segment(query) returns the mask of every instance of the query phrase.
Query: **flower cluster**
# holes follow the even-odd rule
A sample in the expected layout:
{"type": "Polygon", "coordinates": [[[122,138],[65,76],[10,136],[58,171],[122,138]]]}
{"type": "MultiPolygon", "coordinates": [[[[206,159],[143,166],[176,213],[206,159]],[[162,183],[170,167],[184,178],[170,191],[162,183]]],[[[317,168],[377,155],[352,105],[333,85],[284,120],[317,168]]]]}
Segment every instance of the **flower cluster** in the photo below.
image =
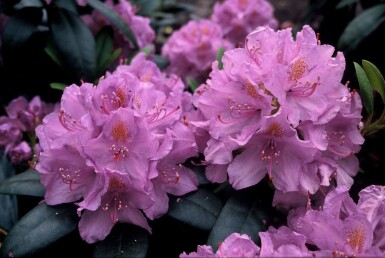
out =
{"type": "Polygon", "coordinates": [[[347,186],[339,186],[328,194],[322,207],[318,210],[308,209],[301,207],[291,211],[288,220],[289,227],[283,225],[277,229],[271,227],[265,232],[260,232],[261,248],[257,247],[247,235],[241,235],[234,233],[224,240],[215,254],[210,246],[198,246],[198,250],[189,254],[184,253],[180,254],[180,258],[189,257],[280,257],[378,257],[384,257],[385,248],[384,241],[384,219],[383,214],[385,207],[385,186],[371,185],[362,190],[359,194],[360,198],[357,204],[350,198],[347,186]],[[228,253],[229,249],[233,253],[228,253]]]}
{"type": "Polygon", "coordinates": [[[349,91],[348,87],[340,83],[345,67],[345,59],[340,51],[333,57],[334,49],[331,45],[321,45],[313,29],[306,25],[297,35],[294,41],[290,28],[276,31],[268,27],[259,27],[247,36],[244,47],[226,51],[223,57],[223,69],[219,71],[217,62],[213,62],[213,70],[207,83],[200,86],[194,93],[194,104],[203,115],[205,123],[201,123],[199,127],[207,131],[210,137],[204,150],[207,178],[214,182],[223,183],[228,177],[229,181],[235,189],[242,189],[256,184],[267,175],[277,190],[284,192],[314,193],[322,186],[329,186],[332,180],[339,185],[351,186],[353,182],[352,176],[358,172],[358,160],[354,155],[359,149],[364,140],[359,131],[362,107],[358,94],[349,91]]]}
{"type": "Polygon", "coordinates": [[[104,239],[109,233],[115,223],[120,222],[134,224],[151,231],[146,218],[153,219],[166,213],[168,209],[168,193],[175,195],[182,195],[196,189],[198,182],[196,175],[181,164],[187,159],[198,154],[193,132],[183,122],[183,114],[187,103],[191,103],[191,94],[184,92],[184,84],[177,76],[165,77],[153,62],[146,60],[142,52],[133,59],[131,65],[121,65],[112,73],[101,79],[96,86],[84,82],[80,87],[73,85],[66,88],[63,93],[59,111],[54,112],[45,117],[42,124],[35,129],[42,149],[36,169],[41,173],[41,181],[46,187],[45,201],[50,205],[73,202],[79,206],[78,213],[81,217],[79,227],[81,237],[89,243],[104,239]]]}
{"type": "Polygon", "coordinates": [[[31,101],[29,101],[23,97],[19,97],[11,101],[5,108],[7,116],[0,116],[0,147],[5,147],[5,153],[13,164],[18,164],[22,162],[30,160],[34,151],[31,148],[32,143],[25,140],[34,133],[36,126],[38,126],[45,115],[53,111],[54,105],[43,102],[39,96],[35,96],[31,101]]]}
{"type": "Polygon", "coordinates": [[[273,7],[265,0],[228,0],[221,3],[216,3],[214,7],[214,11],[210,19],[192,20],[171,35],[163,46],[162,53],[170,62],[168,72],[174,73],[184,78],[191,78],[199,82],[203,82],[207,77],[210,70],[211,63],[215,60],[218,50],[222,48],[226,50],[235,47],[249,33],[254,30],[257,26],[270,26],[275,29],[278,24],[276,20],[273,16],[273,7]]]}
{"type": "MultiPolygon", "coordinates": [[[[155,33],[150,24],[150,19],[145,17],[139,16],[135,14],[137,9],[130,4],[129,1],[123,0],[116,1],[108,0],[104,2],[106,6],[114,10],[120,17],[129,27],[133,33],[135,37],[140,48],[144,47],[150,44],[154,41],[155,37],[155,33]]],[[[127,58],[133,51],[134,47],[129,39],[124,35],[120,31],[120,30],[113,26],[109,20],[97,10],[93,10],[90,15],[83,15],[82,18],[91,31],[96,35],[103,27],[108,26],[112,26],[114,30],[114,40],[115,48],[121,48],[122,52],[121,57],[127,58]]]]}
{"type": "Polygon", "coordinates": [[[258,26],[268,26],[274,29],[278,27],[278,21],[275,19],[273,14],[274,10],[273,6],[266,0],[228,0],[221,2],[216,2],[213,8],[213,12],[210,19],[222,28],[223,37],[229,40],[234,45],[243,42],[244,38],[258,26]]]}

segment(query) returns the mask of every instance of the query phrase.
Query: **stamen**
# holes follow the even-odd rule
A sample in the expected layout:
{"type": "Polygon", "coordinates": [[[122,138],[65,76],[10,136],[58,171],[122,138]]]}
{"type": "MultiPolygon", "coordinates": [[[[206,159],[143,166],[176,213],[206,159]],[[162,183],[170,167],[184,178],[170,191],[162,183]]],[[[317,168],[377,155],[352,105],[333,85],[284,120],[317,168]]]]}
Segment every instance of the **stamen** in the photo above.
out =
{"type": "Polygon", "coordinates": [[[180,109],[180,106],[178,106],[173,110],[167,113],[167,110],[163,105],[159,106],[157,105],[158,104],[154,105],[153,109],[155,109],[155,112],[151,114],[146,114],[148,117],[148,123],[152,123],[159,120],[169,117],[170,115],[174,113],[180,109]]]}
{"type": "Polygon", "coordinates": [[[159,176],[162,181],[167,184],[177,184],[179,181],[180,177],[179,170],[183,168],[181,164],[179,164],[178,167],[173,166],[175,167],[164,166],[159,169],[159,176]]]}
{"type": "Polygon", "coordinates": [[[72,131],[84,129],[84,125],[83,127],[80,122],[75,120],[69,113],[64,111],[65,110],[61,110],[59,113],[59,120],[63,127],[70,131],[72,131]]]}
{"type": "Polygon", "coordinates": [[[114,160],[117,162],[125,158],[128,154],[129,150],[128,148],[124,146],[118,147],[114,144],[113,143],[109,149],[110,152],[112,152],[114,160]]]}
{"type": "Polygon", "coordinates": [[[274,165],[278,164],[278,159],[280,156],[281,152],[276,148],[276,144],[273,140],[269,140],[265,146],[261,151],[260,154],[260,158],[262,161],[266,161],[268,164],[268,171],[269,179],[272,180],[273,180],[272,172],[273,166],[274,165]]]}
{"type": "Polygon", "coordinates": [[[82,176],[81,169],[76,169],[74,170],[66,168],[60,167],[58,170],[58,171],[61,176],[63,183],[68,184],[69,184],[69,187],[70,191],[74,190],[73,188],[74,184],[81,184],[86,181],[87,177],[86,176],[82,176]]]}

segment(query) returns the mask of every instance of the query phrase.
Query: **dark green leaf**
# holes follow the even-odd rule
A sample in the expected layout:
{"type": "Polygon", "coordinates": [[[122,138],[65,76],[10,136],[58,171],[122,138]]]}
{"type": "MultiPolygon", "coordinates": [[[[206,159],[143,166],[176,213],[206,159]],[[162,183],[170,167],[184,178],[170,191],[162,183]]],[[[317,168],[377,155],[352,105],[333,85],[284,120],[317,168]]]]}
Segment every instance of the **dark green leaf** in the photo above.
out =
{"type": "Polygon", "coordinates": [[[224,54],[224,48],[220,47],[222,48],[219,48],[217,54],[216,59],[218,62],[218,69],[221,70],[223,69],[223,65],[222,58],[224,54]]]}
{"type": "Polygon", "coordinates": [[[74,14],[78,14],[77,8],[77,4],[75,0],[55,0],[54,2],[55,6],[56,4],[59,8],[67,10],[74,13],[74,14]]]}
{"type": "Polygon", "coordinates": [[[152,16],[153,13],[161,7],[161,0],[141,0],[137,2],[140,8],[139,7],[138,15],[145,16],[152,16]]]}
{"type": "Polygon", "coordinates": [[[169,209],[168,214],[172,217],[195,227],[206,230],[210,230],[214,224],[222,207],[222,201],[215,195],[212,192],[205,189],[200,189],[195,192],[186,195],[182,197],[170,197],[170,205],[169,209]]]}
{"type": "Polygon", "coordinates": [[[66,84],[61,83],[57,83],[53,82],[55,83],[50,83],[50,87],[53,89],[55,89],[63,91],[68,85],[66,84]]]}
{"type": "Polygon", "coordinates": [[[29,169],[24,172],[18,174],[14,176],[8,178],[0,182],[0,194],[11,194],[24,195],[42,197],[44,196],[45,190],[44,186],[40,183],[40,175],[35,169],[29,169]]]}
{"type": "Polygon", "coordinates": [[[368,79],[365,73],[365,72],[360,65],[355,62],[354,63],[355,69],[360,89],[360,95],[362,99],[364,107],[365,107],[368,113],[369,114],[373,114],[373,105],[374,107],[373,93],[372,88],[368,79]]]}
{"type": "Polygon", "coordinates": [[[166,68],[169,64],[169,61],[165,58],[159,55],[155,55],[157,54],[153,55],[153,60],[160,69],[166,68]]]}
{"type": "Polygon", "coordinates": [[[192,92],[194,92],[196,88],[198,88],[200,84],[198,82],[191,78],[187,78],[187,80],[189,87],[192,92]]]}
{"type": "Polygon", "coordinates": [[[356,48],[360,42],[364,39],[376,29],[381,23],[385,21],[385,15],[384,17],[385,9],[385,4],[379,4],[365,10],[359,15],[354,18],[346,27],[339,39],[338,44],[338,48],[345,51],[349,51],[356,48]]]}
{"type": "Polygon", "coordinates": [[[384,103],[385,103],[385,81],[383,76],[379,70],[375,65],[370,62],[366,60],[363,60],[362,63],[363,68],[371,85],[380,95],[384,103]]]}
{"type": "Polygon", "coordinates": [[[16,9],[20,9],[28,7],[43,7],[43,4],[41,0],[21,0],[21,1],[13,7],[16,9]]]}
{"type": "Polygon", "coordinates": [[[63,62],[62,62],[60,54],[57,49],[57,48],[52,39],[51,39],[47,41],[47,45],[44,49],[44,50],[50,57],[54,62],[60,66],[63,66],[63,62]]]}
{"type": "Polygon", "coordinates": [[[111,23],[115,26],[125,35],[126,35],[133,45],[135,49],[138,49],[139,47],[136,39],[135,36],[129,27],[121,18],[116,12],[108,7],[102,2],[98,0],[88,0],[88,4],[92,7],[97,10],[104,15],[107,19],[111,21],[111,23]]]}
{"type": "Polygon", "coordinates": [[[13,52],[15,50],[25,43],[31,36],[34,33],[38,30],[37,27],[40,23],[42,18],[42,12],[40,8],[23,8],[23,9],[16,11],[16,13],[8,19],[4,27],[2,37],[2,43],[3,53],[13,52]]]}
{"type": "Polygon", "coordinates": [[[96,71],[96,60],[95,41],[91,32],[78,15],[76,15],[66,10],[52,9],[50,13],[51,24],[53,39],[66,64],[73,73],[76,74],[78,79],[82,79],[86,81],[91,81],[94,79],[96,71]]]}
{"type": "Polygon", "coordinates": [[[355,3],[357,3],[358,0],[342,0],[337,4],[336,9],[340,9],[351,5],[355,3]]]}
{"type": "Polygon", "coordinates": [[[246,234],[250,236],[254,242],[259,242],[259,232],[265,230],[264,220],[268,220],[264,212],[260,209],[257,201],[246,192],[238,192],[231,196],[224,206],[215,224],[210,233],[207,244],[212,246],[215,250],[217,248],[219,243],[223,242],[229,235],[235,232],[242,234],[246,234]]]}
{"type": "Polygon", "coordinates": [[[105,240],[97,243],[95,247],[93,257],[97,258],[101,258],[130,257],[146,257],[148,246],[149,237],[149,233],[145,230],[136,226],[128,224],[117,224],[112,230],[105,240]]]}
{"type": "Polygon", "coordinates": [[[98,75],[100,74],[104,74],[107,65],[112,51],[113,49],[113,31],[111,27],[107,26],[100,30],[99,32],[96,36],[96,54],[97,58],[96,60],[98,75]]]}
{"type": "MultiPolygon", "coordinates": [[[[18,218],[18,211],[17,200],[16,196],[4,195],[0,195],[0,228],[3,228],[7,230],[11,229],[13,225],[17,222],[18,218]]],[[[0,151],[0,185],[4,179],[14,176],[15,172],[14,168],[10,162],[8,161],[7,157],[3,155],[2,151],[0,151]]],[[[0,240],[1,243],[1,237],[0,240]]]]}
{"type": "Polygon", "coordinates": [[[11,230],[5,239],[2,247],[0,251],[3,257],[18,257],[30,255],[43,248],[46,247],[72,231],[76,228],[79,219],[76,213],[76,207],[71,204],[67,204],[52,206],[42,203],[37,206],[27,213],[11,230]]]}

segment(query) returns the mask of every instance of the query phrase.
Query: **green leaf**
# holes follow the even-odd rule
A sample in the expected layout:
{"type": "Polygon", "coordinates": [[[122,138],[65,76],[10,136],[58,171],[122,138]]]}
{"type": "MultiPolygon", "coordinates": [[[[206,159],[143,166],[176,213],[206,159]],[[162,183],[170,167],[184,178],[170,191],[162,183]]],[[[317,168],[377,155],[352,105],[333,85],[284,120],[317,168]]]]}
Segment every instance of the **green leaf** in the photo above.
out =
{"type": "Polygon", "coordinates": [[[336,9],[340,9],[351,5],[355,3],[357,3],[358,0],[342,0],[337,4],[336,9]]]}
{"type": "Polygon", "coordinates": [[[356,48],[360,42],[373,32],[381,23],[385,21],[385,15],[384,17],[385,9],[385,4],[379,4],[365,10],[359,15],[354,18],[346,27],[339,39],[338,44],[338,48],[344,51],[349,51],[356,48]]]}
{"type": "Polygon", "coordinates": [[[45,203],[41,203],[26,214],[11,230],[5,239],[0,251],[3,257],[18,257],[30,255],[44,248],[53,243],[62,237],[68,234],[76,228],[79,219],[76,213],[76,207],[71,204],[66,204],[54,206],[49,206],[45,203]]]}
{"type": "Polygon", "coordinates": [[[57,83],[53,82],[54,83],[50,83],[50,87],[53,89],[55,89],[63,91],[68,85],[66,84],[61,83],[57,83]]]}
{"type": "Polygon", "coordinates": [[[141,0],[138,2],[139,8],[138,15],[151,17],[150,16],[161,7],[161,0],[141,0]]]}
{"type": "Polygon", "coordinates": [[[51,21],[52,34],[54,42],[64,61],[71,71],[76,75],[78,79],[82,79],[85,81],[93,81],[96,71],[96,60],[95,41],[91,32],[78,15],[72,13],[66,10],[62,10],[53,8],[49,14],[51,21]]]}
{"type": "Polygon", "coordinates": [[[187,78],[187,80],[189,87],[192,92],[194,92],[196,88],[198,88],[200,84],[192,78],[188,77],[190,78],[187,78]]]}
{"type": "Polygon", "coordinates": [[[169,61],[165,58],[162,56],[154,54],[153,56],[153,60],[160,69],[166,68],[169,64],[169,61]]]}
{"type": "Polygon", "coordinates": [[[136,39],[135,36],[129,27],[121,18],[116,12],[108,7],[102,2],[98,0],[88,0],[88,4],[92,7],[97,10],[101,13],[115,26],[125,35],[126,35],[133,45],[135,49],[138,49],[139,47],[136,39]]]}
{"type": "Polygon", "coordinates": [[[362,63],[363,68],[369,81],[372,86],[380,95],[384,103],[385,103],[385,81],[383,76],[379,70],[375,65],[370,62],[366,60],[363,60],[362,63]]]}
{"type": "MultiPolygon", "coordinates": [[[[18,218],[18,204],[16,196],[6,195],[0,195],[0,211],[1,209],[0,216],[0,228],[3,228],[7,230],[11,229],[13,225],[17,222],[18,218]]],[[[0,185],[4,179],[14,176],[15,172],[14,168],[2,151],[0,151],[0,185]]],[[[0,244],[1,242],[1,236],[0,238],[0,244]]]]}
{"type": "Polygon", "coordinates": [[[219,48],[217,54],[216,59],[218,62],[218,69],[221,70],[223,69],[223,65],[222,58],[224,54],[224,48],[220,47],[222,48],[219,48]]]}
{"type": "Polygon", "coordinates": [[[230,197],[224,206],[216,222],[209,235],[207,244],[212,246],[215,250],[217,248],[219,243],[223,242],[229,235],[235,232],[242,234],[246,234],[250,236],[254,242],[259,242],[259,232],[265,230],[264,220],[268,220],[265,214],[260,208],[254,196],[247,193],[247,191],[238,191],[230,197]]]}
{"type": "Polygon", "coordinates": [[[215,195],[212,192],[205,189],[199,189],[199,190],[181,197],[170,196],[170,203],[169,208],[168,215],[172,217],[195,227],[206,230],[210,230],[213,226],[222,207],[222,201],[215,195]]]}
{"type": "Polygon", "coordinates": [[[52,39],[50,39],[47,41],[47,45],[44,49],[44,50],[55,63],[60,66],[63,66],[63,63],[61,59],[60,54],[57,49],[57,48],[54,43],[52,39]]]}
{"type": "Polygon", "coordinates": [[[76,1],[72,0],[55,0],[54,3],[54,4],[58,6],[59,8],[64,9],[71,12],[75,14],[78,14],[77,8],[77,4],[76,1]]]}
{"type": "Polygon", "coordinates": [[[354,62],[355,69],[360,89],[360,95],[362,99],[364,107],[365,107],[368,113],[369,114],[373,114],[373,109],[374,105],[373,94],[372,88],[364,70],[362,68],[358,63],[354,62]]]}
{"type": "Polygon", "coordinates": [[[21,0],[21,1],[13,7],[16,9],[20,9],[28,7],[43,7],[43,4],[41,0],[21,0]]]}
{"type": "Polygon", "coordinates": [[[13,16],[9,17],[4,27],[2,35],[2,43],[3,53],[7,54],[14,51],[21,46],[31,37],[33,33],[37,32],[37,27],[40,23],[42,18],[42,12],[40,8],[34,8],[30,7],[28,8],[24,8],[15,12],[13,16]]]}
{"type": "Polygon", "coordinates": [[[128,224],[116,224],[109,235],[103,241],[96,243],[93,256],[95,258],[100,258],[131,257],[146,257],[148,246],[149,237],[149,233],[145,230],[137,226],[128,224]]]}
{"type": "Polygon", "coordinates": [[[14,176],[8,178],[0,182],[0,194],[11,194],[24,195],[42,197],[44,196],[45,190],[44,186],[40,183],[40,175],[35,169],[29,169],[24,172],[18,174],[14,176]]]}
{"type": "Polygon", "coordinates": [[[104,72],[108,64],[112,50],[113,50],[113,31],[111,27],[110,26],[106,26],[101,30],[99,32],[96,36],[95,40],[96,42],[96,60],[98,75],[100,74],[104,74],[104,72]]]}

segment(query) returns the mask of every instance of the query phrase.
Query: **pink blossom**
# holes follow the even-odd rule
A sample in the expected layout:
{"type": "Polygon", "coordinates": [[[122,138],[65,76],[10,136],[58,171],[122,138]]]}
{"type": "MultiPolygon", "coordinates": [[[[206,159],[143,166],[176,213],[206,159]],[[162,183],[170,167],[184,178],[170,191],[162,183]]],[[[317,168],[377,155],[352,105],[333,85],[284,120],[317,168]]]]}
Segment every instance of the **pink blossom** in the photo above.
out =
{"type": "Polygon", "coordinates": [[[268,1],[262,0],[227,0],[222,2],[216,2],[213,9],[213,13],[211,17],[211,20],[218,24],[222,29],[225,38],[227,38],[232,42],[234,46],[243,41],[247,34],[253,31],[257,26],[269,26],[274,29],[276,29],[278,25],[277,20],[273,17],[274,8],[268,1]]]}
{"type": "Polygon", "coordinates": [[[24,141],[21,142],[15,145],[7,145],[5,149],[5,153],[10,159],[13,164],[18,164],[24,161],[26,161],[30,159],[32,155],[32,150],[28,143],[24,141]]]}
{"type": "Polygon", "coordinates": [[[277,190],[302,195],[315,194],[322,185],[328,187],[333,183],[350,186],[358,169],[358,161],[354,154],[358,152],[364,140],[360,133],[358,126],[361,122],[362,105],[358,95],[350,91],[341,81],[345,66],[345,59],[340,51],[333,57],[334,47],[320,44],[315,33],[309,26],[305,25],[294,40],[290,29],[275,31],[268,27],[258,27],[246,37],[244,48],[238,48],[226,51],[223,56],[223,69],[219,70],[217,62],[213,62],[209,79],[194,92],[193,103],[205,118],[196,125],[210,135],[203,152],[207,166],[206,177],[214,182],[223,182],[228,174],[229,182],[237,189],[248,187],[258,183],[267,174],[277,190]]]}
{"type": "Polygon", "coordinates": [[[257,257],[257,253],[259,252],[259,248],[251,239],[247,234],[233,233],[225,239],[219,246],[218,250],[214,253],[211,246],[199,245],[196,252],[192,252],[188,254],[184,252],[179,256],[180,258],[195,257],[257,257]]]}
{"type": "Polygon", "coordinates": [[[114,72],[101,79],[96,86],[85,82],[80,86],[73,85],[66,87],[63,93],[59,109],[46,116],[36,130],[41,149],[36,169],[41,173],[41,181],[46,187],[45,201],[49,204],[57,204],[76,201],[80,218],[79,228],[81,237],[90,244],[102,240],[109,234],[113,226],[118,222],[135,224],[152,232],[146,219],[154,219],[166,213],[168,209],[168,194],[181,195],[196,190],[198,183],[196,175],[183,165],[186,160],[197,155],[197,148],[193,132],[190,127],[186,126],[182,119],[183,109],[191,110],[191,95],[183,93],[184,86],[181,80],[174,75],[169,77],[161,73],[155,64],[147,60],[140,54],[132,60],[132,66],[122,65],[114,72]]]}
{"type": "MultiPolygon", "coordinates": [[[[144,47],[150,44],[154,41],[155,37],[155,32],[151,27],[149,18],[142,17],[135,14],[136,10],[130,3],[129,1],[124,0],[120,0],[116,3],[112,0],[105,1],[105,5],[109,8],[113,9],[127,25],[130,28],[134,35],[140,48],[144,47]]],[[[90,15],[83,15],[82,18],[83,20],[91,30],[95,35],[105,26],[112,26],[111,22],[95,9],[90,15]]],[[[127,37],[121,33],[119,29],[113,26],[114,32],[114,42],[115,48],[122,48],[122,57],[126,58],[132,53],[133,45],[127,37]]]]}
{"type": "Polygon", "coordinates": [[[185,79],[190,77],[198,81],[203,81],[209,72],[212,63],[216,58],[216,54],[220,48],[229,49],[231,46],[229,42],[223,39],[220,27],[215,23],[209,20],[194,20],[190,21],[172,34],[165,43],[162,48],[162,54],[171,62],[168,68],[168,72],[177,74],[179,76],[185,79]]]}

